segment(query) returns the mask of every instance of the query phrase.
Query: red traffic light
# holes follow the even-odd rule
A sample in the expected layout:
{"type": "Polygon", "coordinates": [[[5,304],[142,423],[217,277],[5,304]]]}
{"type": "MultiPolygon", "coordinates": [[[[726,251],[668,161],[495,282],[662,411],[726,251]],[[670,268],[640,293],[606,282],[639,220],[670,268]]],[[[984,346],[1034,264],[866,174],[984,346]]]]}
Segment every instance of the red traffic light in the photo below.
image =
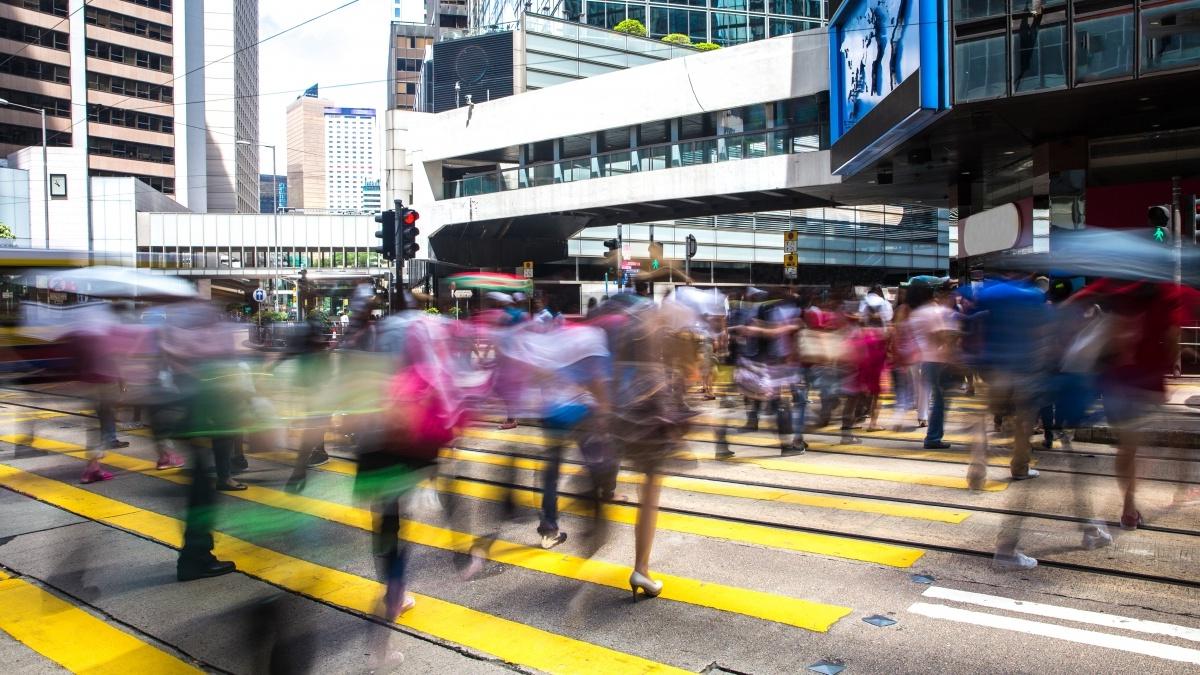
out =
{"type": "Polygon", "coordinates": [[[417,211],[413,210],[407,210],[404,215],[403,224],[407,226],[411,226],[416,224],[420,217],[420,215],[417,211]]]}

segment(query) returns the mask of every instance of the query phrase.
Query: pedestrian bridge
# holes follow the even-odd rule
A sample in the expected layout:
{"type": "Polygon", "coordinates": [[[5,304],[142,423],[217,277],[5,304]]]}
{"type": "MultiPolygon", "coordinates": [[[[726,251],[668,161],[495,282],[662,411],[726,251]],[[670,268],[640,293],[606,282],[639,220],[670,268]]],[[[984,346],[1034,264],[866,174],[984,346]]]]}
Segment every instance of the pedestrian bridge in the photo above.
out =
{"type": "Polygon", "coordinates": [[[824,31],[809,31],[638,67],[427,116],[412,129],[413,199],[430,228],[432,247],[438,257],[485,264],[497,259],[555,259],[565,257],[565,239],[587,227],[826,205],[842,200],[840,179],[831,173],[828,152],[828,57],[824,31]]]}

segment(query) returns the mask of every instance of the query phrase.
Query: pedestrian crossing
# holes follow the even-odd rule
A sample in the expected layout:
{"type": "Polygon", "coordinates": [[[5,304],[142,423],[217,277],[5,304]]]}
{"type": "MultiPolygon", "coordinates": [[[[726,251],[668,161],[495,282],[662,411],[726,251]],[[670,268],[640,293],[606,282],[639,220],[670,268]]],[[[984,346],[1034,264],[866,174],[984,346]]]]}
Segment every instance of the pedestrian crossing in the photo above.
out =
{"type": "Polygon", "coordinates": [[[202,670],[140,637],[119,629],[35,584],[0,570],[0,630],[55,663],[72,672],[102,675],[125,675],[129,673],[153,673],[165,675],[198,675],[202,670]]]}
{"type": "MultiPolygon", "coordinates": [[[[844,607],[655,573],[664,580],[663,598],[780,623],[823,633],[852,610],[844,607]]],[[[629,567],[594,559],[585,559],[495,539],[488,549],[477,553],[495,562],[598,585],[628,590],[629,567]]],[[[232,497],[269,507],[310,516],[368,532],[372,530],[372,514],[364,509],[250,484],[245,491],[226,493],[232,497]]],[[[401,524],[400,535],[410,543],[461,553],[467,552],[474,540],[472,535],[407,519],[401,524]]],[[[191,480],[179,470],[155,471],[153,462],[109,451],[103,462],[120,470],[140,473],[183,485],[191,480]]],[[[83,459],[85,449],[78,445],[36,437],[31,447],[83,459]]],[[[878,559],[900,563],[920,557],[920,550],[879,545],[878,559]]],[[[819,551],[836,550],[837,538],[831,537],[819,551]]],[[[628,517],[617,521],[632,524],[628,517]]],[[[848,540],[844,546],[852,546],[855,542],[848,540]]],[[[0,441],[10,442],[7,437],[0,437],[0,441]]],[[[787,548],[785,539],[779,548],[787,548]]]]}
{"type": "MultiPolygon", "coordinates": [[[[689,671],[500,617],[414,592],[417,605],[395,621],[400,625],[509,662],[549,673],[574,673],[595,672],[641,674],[681,674],[689,671]]],[[[216,531],[214,554],[236,563],[240,572],[278,587],[364,616],[373,614],[383,589],[378,582],[261,547],[216,531]]],[[[0,486],[82,516],[175,548],[182,546],[182,521],[0,463],[0,486]]],[[[121,672],[157,672],[125,670],[121,672]]]]}
{"type": "Polygon", "coordinates": [[[1115,632],[1106,632],[1016,617],[1011,614],[1028,615],[1085,625],[1195,642],[1200,641],[1200,630],[1189,627],[1055,605],[1014,600],[1006,597],[931,586],[921,596],[925,598],[980,607],[1006,613],[995,613],[966,609],[953,605],[919,601],[908,608],[908,612],[933,619],[1063,641],[1200,666],[1200,650],[1169,643],[1134,637],[1115,632]]]}

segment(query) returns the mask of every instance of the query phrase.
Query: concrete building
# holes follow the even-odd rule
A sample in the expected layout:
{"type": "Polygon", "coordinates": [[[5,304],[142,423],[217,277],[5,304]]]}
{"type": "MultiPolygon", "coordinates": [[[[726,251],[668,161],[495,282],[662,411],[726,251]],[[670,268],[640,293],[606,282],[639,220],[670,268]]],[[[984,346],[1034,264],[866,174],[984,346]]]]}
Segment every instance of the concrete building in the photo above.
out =
{"type": "MultiPolygon", "coordinates": [[[[257,143],[257,4],[246,0],[200,3],[149,0],[142,2],[56,0],[40,3],[0,2],[0,97],[14,103],[46,110],[51,146],[49,173],[58,176],[51,199],[51,219],[70,218],[63,226],[77,229],[63,241],[82,233],[81,209],[64,204],[91,189],[86,177],[131,175],[193,209],[253,210],[257,208],[257,150],[251,145],[235,151],[233,141],[239,137],[257,143]]],[[[43,174],[39,114],[12,107],[0,107],[0,155],[9,155],[12,167],[28,170],[33,177],[43,174]],[[37,147],[33,154],[20,149],[37,147]]],[[[44,209],[31,209],[34,245],[45,244],[44,209]]],[[[30,182],[34,202],[45,204],[47,190],[41,179],[30,182]]]]}
{"type": "Polygon", "coordinates": [[[288,207],[287,175],[277,175],[263,174],[259,176],[260,190],[260,206],[259,213],[273,213],[276,208],[283,209],[288,207]]]}
{"type": "Polygon", "coordinates": [[[289,191],[289,208],[322,209],[328,208],[326,165],[326,148],[325,109],[334,105],[332,101],[319,98],[319,86],[313,85],[287,107],[287,171],[289,191]]]}
{"type": "Polygon", "coordinates": [[[604,240],[621,236],[632,259],[645,258],[650,238],[664,244],[667,258],[682,260],[685,236],[696,236],[700,249],[691,269],[707,283],[782,283],[783,232],[797,231],[801,282],[897,280],[916,273],[943,273],[948,267],[948,209],[901,200],[879,203],[871,189],[845,185],[830,167],[827,101],[829,52],[822,33],[812,31],[649,64],[412,119],[407,135],[413,170],[413,204],[421,210],[432,253],[440,260],[464,265],[503,268],[535,260],[538,278],[585,285],[599,283],[612,266],[602,260],[604,240]]]}
{"type": "Polygon", "coordinates": [[[434,44],[439,31],[437,27],[420,23],[406,23],[397,21],[392,23],[392,33],[389,48],[389,68],[388,109],[415,110],[419,108],[419,82],[423,64],[428,50],[434,44]]]}
{"type": "Polygon", "coordinates": [[[378,164],[376,158],[376,110],[368,108],[330,108],[323,110],[324,125],[326,193],[328,209],[335,211],[360,212],[364,210],[364,184],[372,180],[378,189],[378,164]]]}

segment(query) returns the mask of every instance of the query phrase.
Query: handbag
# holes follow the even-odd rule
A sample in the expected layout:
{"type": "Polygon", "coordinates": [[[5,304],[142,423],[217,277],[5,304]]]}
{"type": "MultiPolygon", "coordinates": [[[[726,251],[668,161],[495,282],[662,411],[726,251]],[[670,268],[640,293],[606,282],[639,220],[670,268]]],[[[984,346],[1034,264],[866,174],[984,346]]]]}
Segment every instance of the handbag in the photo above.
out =
{"type": "Polygon", "coordinates": [[[1090,373],[1095,371],[1109,350],[1115,325],[1112,315],[1103,313],[1095,317],[1082,328],[1064,354],[1061,365],[1061,371],[1067,373],[1090,373]]]}
{"type": "Polygon", "coordinates": [[[437,458],[439,450],[455,439],[460,417],[451,411],[445,400],[418,367],[409,366],[401,369],[393,376],[388,386],[389,418],[389,437],[384,440],[384,449],[390,453],[411,459],[431,461],[437,458]]]}

